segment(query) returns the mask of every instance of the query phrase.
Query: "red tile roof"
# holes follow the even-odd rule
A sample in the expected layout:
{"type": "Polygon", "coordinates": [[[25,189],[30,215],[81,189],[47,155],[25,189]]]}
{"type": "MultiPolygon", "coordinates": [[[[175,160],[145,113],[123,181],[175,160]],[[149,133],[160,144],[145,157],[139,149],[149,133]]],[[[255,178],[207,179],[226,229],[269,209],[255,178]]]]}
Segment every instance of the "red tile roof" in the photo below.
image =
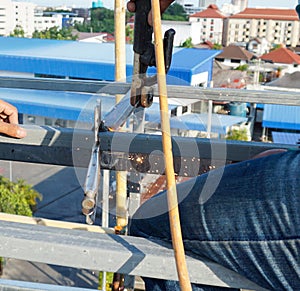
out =
{"type": "Polygon", "coordinates": [[[297,13],[294,9],[283,9],[263,8],[246,8],[246,9],[239,13],[231,16],[228,18],[249,19],[264,19],[268,20],[269,19],[276,20],[295,21],[299,21],[299,19],[297,13]]]}
{"type": "Polygon", "coordinates": [[[269,53],[265,54],[260,57],[262,60],[271,61],[274,63],[293,64],[300,64],[300,56],[290,50],[286,48],[279,48],[275,50],[274,50],[269,53]]]}
{"type": "Polygon", "coordinates": [[[194,14],[189,17],[204,18],[226,18],[226,16],[221,13],[216,5],[212,4],[208,6],[208,8],[200,12],[194,14]]]}

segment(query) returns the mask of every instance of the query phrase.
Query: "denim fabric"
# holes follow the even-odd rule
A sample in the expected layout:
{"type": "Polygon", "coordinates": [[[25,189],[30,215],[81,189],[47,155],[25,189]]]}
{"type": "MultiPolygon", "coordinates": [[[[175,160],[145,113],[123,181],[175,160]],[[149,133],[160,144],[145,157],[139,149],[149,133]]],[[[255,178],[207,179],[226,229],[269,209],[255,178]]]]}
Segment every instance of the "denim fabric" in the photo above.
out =
{"type": "MultiPolygon", "coordinates": [[[[212,173],[199,176],[177,186],[177,190],[182,231],[185,249],[210,259],[245,276],[262,287],[272,290],[300,290],[300,177],[299,173],[300,163],[300,151],[289,151],[289,152],[272,155],[227,166],[216,170],[212,173]],[[209,189],[214,189],[212,193],[208,195],[209,189]],[[187,189],[191,189],[187,194],[187,189]]],[[[149,200],[142,205],[131,220],[129,231],[131,235],[149,238],[158,238],[171,241],[168,213],[164,212],[156,216],[156,210],[167,204],[166,193],[162,192],[149,200]]],[[[178,283],[151,279],[145,279],[147,290],[179,290],[178,283]]],[[[214,288],[207,289],[195,285],[193,290],[223,290],[214,288]]]]}

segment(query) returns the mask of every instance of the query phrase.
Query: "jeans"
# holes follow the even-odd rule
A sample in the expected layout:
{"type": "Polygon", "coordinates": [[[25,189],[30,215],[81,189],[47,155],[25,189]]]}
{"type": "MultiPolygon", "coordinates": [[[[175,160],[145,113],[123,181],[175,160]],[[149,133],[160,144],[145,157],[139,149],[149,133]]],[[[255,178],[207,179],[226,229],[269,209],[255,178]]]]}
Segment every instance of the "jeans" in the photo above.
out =
{"type": "MultiPolygon", "coordinates": [[[[177,191],[183,241],[186,250],[205,257],[244,276],[264,288],[272,290],[300,290],[300,150],[286,152],[252,160],[245,161],[220,168],[177,185],[177,191]]],[[[171,238],[167,208],[166,192],[162,192],[143,203],[130,221],[129,233],[134,236],[156,239],[161,239],[171,242],[171,238]]],[[[145,278],[146,290],[180,290],[177,282],[145,278]]],[[[204,286],[193,284],[193,290],[224,290],[221,288],[204,286]]]]}

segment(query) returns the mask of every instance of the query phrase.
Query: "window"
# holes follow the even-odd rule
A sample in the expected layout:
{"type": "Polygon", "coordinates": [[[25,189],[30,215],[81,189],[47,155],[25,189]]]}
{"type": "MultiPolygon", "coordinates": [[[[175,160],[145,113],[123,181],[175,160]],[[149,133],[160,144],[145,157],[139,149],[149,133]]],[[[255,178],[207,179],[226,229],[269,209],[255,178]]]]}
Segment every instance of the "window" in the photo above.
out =
{"type": "Polygon", "coordinates": [[[36,122],[36,117],[34,116],[28,115],[27,118],[28,124],[35,124],[36,122]]]}
{"type": "Polygon", "coordinates": [[[50,126],[54,125],[53,124],[53,120],[50,118],[45,118],[45,125],[50,126]]]}
{"type": "Polygon", "coordinates": [[[60,127],[66,127],[67,123],[66,120],[61,119],[57,119],[55,122],[55,126],[60,127]]]}

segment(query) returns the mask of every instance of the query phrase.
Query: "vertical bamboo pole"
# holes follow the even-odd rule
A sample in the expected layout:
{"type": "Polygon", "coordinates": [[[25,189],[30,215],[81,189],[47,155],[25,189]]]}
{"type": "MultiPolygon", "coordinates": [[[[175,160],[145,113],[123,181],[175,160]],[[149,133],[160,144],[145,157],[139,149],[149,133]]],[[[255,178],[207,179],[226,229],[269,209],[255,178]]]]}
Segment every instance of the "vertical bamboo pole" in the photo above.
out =
{"type": "Polygon", "coordinates": [[[178,276],[180,286],[183,291],[191,290],[191,286],[186,263],[183,243],[179,215],[177,194],[175,176],[173,164],[173,159],[171,138],[170,123],[168,113],[167,87],[166,82],[163,46],[163,39],[161,29],[161,17],[159,0],[152,0],[152,14],[154,30],[156,62],[157,70],[157,75],[159,94],[161,117],[162,139],[165,164],[166,168],[167,190],[169,212],[169,216],[172,240],[175,257],[178,276]]]}
{"type": "MultiPolygon", "coordinates": [[[[126,41],[125,18],[126,14],[125,1],[123,0],[115,0],[115,58],[115,82],[121,82],[126,80],[126,41]]],[[[116,206],[117,226],[126,226],[127,222],[126,214],[127,184],[127,172],[124,171],[116,173],[116,206]]],[[[116,104],[120,101],[123,95],[116,95],[116,104]]]]}

